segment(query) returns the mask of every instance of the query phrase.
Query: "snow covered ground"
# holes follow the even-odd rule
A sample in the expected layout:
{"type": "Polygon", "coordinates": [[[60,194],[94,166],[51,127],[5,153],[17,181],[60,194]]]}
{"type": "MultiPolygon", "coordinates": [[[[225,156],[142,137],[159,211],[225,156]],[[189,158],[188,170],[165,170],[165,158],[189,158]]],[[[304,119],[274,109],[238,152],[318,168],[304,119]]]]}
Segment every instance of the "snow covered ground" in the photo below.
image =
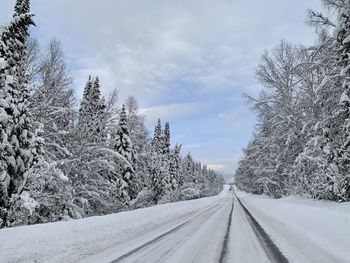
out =
{"type": "Polygon", "coordinates": [[[13,228],[0,230],[0,245],[1,249],[0,262],[46,262],[110,262],[127,254],[148,242],[154,241],[145,248],[122,260],[124,262],[179,262],[215,262],[220,256],[222,244],[222,239],[226,232],[232,201],[232,195],[227,188],[217,196],[195,200],[173,203],[105,216],[88,218],[79,220],[13,228]],[[170,231],[165,237],[158,237],[170,231]]]}
{"type": "Polygon", "coordinates": [[[242,193],[237,193],[242,202],[264,229],[285,256],[288,258],[289,262],[304,263],[333,263],[350,262],[350,203],[339,203],[324,201],[307,200],[296,197],[289,197],[277,200],[262,196],[250,195],[242,193]]]}
{"type": "MultiPolygon", "coordinates": [[[[177,263],[198,262],[202,263],[211,262],[261,263],[266,262],[279,262],[272,259],[262,242],[243,208],[226,186],[220,195],[213,197],[168,204],[116,214],[79,220],[13,228],[0,230],[0,262],[46,262],[168,262],[177,263]]],[[[350,254],[350,203],[339,204],[331,202],[306,200],[294,197],[276,200],[266,197],[237,193],[242,203],[268,234],[279,250],[291,262],[320,262],[349,262],[350,254]]]]}

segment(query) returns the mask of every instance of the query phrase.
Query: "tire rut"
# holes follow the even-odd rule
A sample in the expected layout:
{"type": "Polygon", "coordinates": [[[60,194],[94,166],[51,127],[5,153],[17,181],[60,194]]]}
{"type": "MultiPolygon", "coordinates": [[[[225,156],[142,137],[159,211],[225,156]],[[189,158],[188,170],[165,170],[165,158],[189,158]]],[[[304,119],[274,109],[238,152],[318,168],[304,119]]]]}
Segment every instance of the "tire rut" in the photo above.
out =
{"type": "Polygon", "coordinates": [[[200,229],[201,229],[203,223],[205,222],[211,217],[219,210],[223,207],[221,206],[218,207],[203,218],[199,221],[197,226],[184,236],[180,241],[176,243],[174,247],[165,251],[161,258],[156,261],[161,263],[164,262],[164,259],[168,258],[184,243],[189,239],[191,238],[193,234],[194,234],[200,229]]]}
{"type": "Polygon", "coordinates": [[[219,262],[220,263],[221,263],[225,262],[226,256],[227,256],[229,240],[230,238],[230,231],[232,222],[232,218],[234,206],[234,200],[232,200],[232,204],[229,218],[228,223],[228,224],[225,237],[224,236],[223,247],[220,255],[219,262]]]}
{"type": "Polygon", "coordinates": [[[193,216],[189,219],[180,224],[164,233],[141,245],[135,248],[123,255],[112,261],[110,262],[113,263],[118,263],[144,249],[149,246],[150,246],[155,243],[156,243],[165,237],[174,233],[181,229],[195,220],[203,214],[219,206],[219,203],[215,203],[217,204],[213,205],[197,214],[193,216]]]}
{"type": "Polygon", "coordinates": [[[289,263],[288,259],[287,259],[272,240],[270,237],[249,211],[242,203],[240,199],[238,198],[236,194],[235,195],[236,199],[243,209],[247,217],[247,218],[253,229],[267,256],[272,263],[289,263]]]}

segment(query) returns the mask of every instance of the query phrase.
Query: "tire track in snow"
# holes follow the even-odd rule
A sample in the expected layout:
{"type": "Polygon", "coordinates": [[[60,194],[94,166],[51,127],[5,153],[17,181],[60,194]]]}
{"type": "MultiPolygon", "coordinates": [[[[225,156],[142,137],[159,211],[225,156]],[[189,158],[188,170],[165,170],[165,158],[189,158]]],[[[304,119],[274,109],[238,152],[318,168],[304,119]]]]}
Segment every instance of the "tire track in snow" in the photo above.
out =
{"type": "Polygon", "coordinates": [[[228,245],[230,237],[230,232],[232,221],[232,217],[234,206],[234,200],[232,200],[232,205],[228,222],[228,224],[225,237],[224,238],[223,247],[220,256],[219,263],[221,263],[225,262],[226,257],[228,249],[228,245]]]}
{"type": "Polygon", "coordinates": [[[201,219],[198,223],[194,220],[190,223],[197,223],[197,225],[196,227],[189,232],[178,242],[171,248],[164,252],[164,253],[161,258],[156,261],[156,262],[163,263],[165,259],[170,257],[172,254],[176,252],[178,248],[194,235],[199,230],[201,229],[203,223],[205,222],[211,217],[219,210],[221,209],[223,205],[218,206],[220,207],[216,207],[216,209],[205,215],[206,216],[202,218],[198,217],[195,219],[201,219]]]}
{"type": "Polygon", "coordinates": [[[181,229],[195,220],[203,214],[219,206],[219,202],[216,202],[216,204],[208,208],[193,216],[189,219],[173,228],[166,232],[141,245],[133,249],[127,253],[119,257],[111,262],[112,263],[118,263],[140,251],[145,248],[152,245],[152,244],[156,243],[165,237],[172,234],[177,231],[181,229]]]}
{"type": "Polygon", "coordinates": [[[237,197],[236,193],[235,196],[247,216],[247,218],[252,227],[266,254],[272,263],[289,263],[288,259],[286,258],[272,240],[269,236],[246,207],[242,204],[241,200],[237,197]]]}

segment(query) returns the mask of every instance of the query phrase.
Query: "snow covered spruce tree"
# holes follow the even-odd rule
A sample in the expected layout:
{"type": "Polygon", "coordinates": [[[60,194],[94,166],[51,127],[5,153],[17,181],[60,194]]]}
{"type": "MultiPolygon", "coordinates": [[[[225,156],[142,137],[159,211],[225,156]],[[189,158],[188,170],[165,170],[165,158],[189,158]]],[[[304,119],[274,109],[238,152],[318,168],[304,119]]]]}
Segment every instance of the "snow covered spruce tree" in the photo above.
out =
{"type": "Polygon", "coordinates": [[[92,91],[90,97],[91,100],[89,105],[94,107],[93,114],[94,112],[93,120],[94,118],[95,126],[90,137],[91,138],[93,142],[97,142],[102,141],[104,140],[106,135],[105,132],[105,111],[106,107],[105,103],[105,99],[101,96],[99,79],[97,76],[93,84],[92,91]]]}
{"type": "Polygon", "coordinates": [[[78,209],[73,203],[73,190],[69,181],[65,167],[65,161],[71,156],[67,146],[71,143],[72,139],[75,111],[73,107],[74,100],[73,91],[69,88],[71,81],[64,59],[63,53],[60,44],[57,40],[52,40],[49,44],[48,49],[42,52],[35,40],[29,39],[27,42],[28,52],[26,60],[26,70],[30,80],[31,94],[29,99],[30,103],[30,110],[34,119],[36,120],[35,125],[39,130],[40,127],[42,136],[45,142],[42,148],[42,155],[33,175],[28,180],[28,184],[25,189],[26,195],[31,197],[35,206],[32,210],[15,208],[11,214],[12,220],[11,225],[30,224],[56,221],[68,218],[74,218],[79,217],[78,209]]]}
{"type": "Polygon", "coordinates": [[[169,186],[168,173],[167,166],[163,167],[164,161],[164,143],[161,122],[159,118],[154,131],[154,136],[152,141],[151,152],[151,162],[150,166],[151,182],[152,189],[154,197],[153,200],[156,204],[165,194],[169,186]]]}
{"type": "Polygon", "coordinates": [[[262,154],[258,154],[263,148],[263,141],[259,134],[253,134],[253,140],[249,142],[247,146],[243,151],[243,156],[239,162],[239,166],[238,167],[235,174],[235,182],[238,188],[244,191],[249,192],[256,194],[263,194],[266,190],[268,186],[258,181],[260,173],[257,173],[257,171],[262,170],[269,171],[265,167],[264,163],[260,161],[262,154]]]}
{"type": "Polygon", "coordinates": [[[350,33],[349,20],[349,1],[341,1],[336,5],[329,1],[324,1],[327,7],[335,10],[338,14],[338,20],[336,23],[330,22],[330,19],[317,12],[310,11],[310,19],[315,26],[324,28],[319,37],[320,38],[318,49],[312,52],[312,68],[317,70],[309,70],[315,76],[319,76],[320,81],[316,81],[317,86],[316,93],[316,98],[312,104],[312,108],[319,114],[314,114],[313,129],[308,133],[309,140],[303,151],[296,160],[293,180],[296,184],[296,188],[297,192],[305,193],[310,195],[314,198],[318,198],[342,201],[349,200],[349,174],[350,166],[349,159],[348,138],[349,130],[348,122],[349,116],[348,81],[349,77],[348,62],[349,43],[347,43],[346,38],[350,33]],[[329,27],[335,27],[334,37],[327,32],[329,27]]]}
{"type": "Polygon", "coordinates": [[[180,199],[183,200],[193,199],[198,198],[200,197],[199,184],[199,178],[195,167],[196,165],[194,160],[190,153],[189,153],[183,158],[182,163],[182,167],[183,185],[180,194],[180,199]]]}
{"type": "Polygon", "coordinates": [[[115,141],[114,150],[126,159],[121,163],[121,172],[122,174],[117,183],[117,191],[119,192],[119,196],[127,203],[136,198],[138,191],[138,181],[135,176],[135,169],[134,165],[135,161],[134,151],[132,143],[130,137],[125,106],[123,105],[120,115],[119,124],[119,128],[115,136],[115,141]]]}
{"type": "Polygon", "coordinates": [[[184,158],[182,163],[183,167],[184,179],[187,186],[188,187],[192,187],[194,188],[198,181],[198,179],[195,173],[195,162],[191,154],[189,152],[184,158]]]}
{"type": "Polygon", "coordinates": [[[217,194],[222,188],[224,180],[213,171],[205,168],[201,163],[194,160],[189,153],[184,159],[180,155],[181,145],[176,145],[174,149],[171,149],[170,140],[170,127],[169,122],[165,124],[164,131],[162,128],[160,119],[158,119],[155,129],[151,149],[151,162],[150,166],[151,184],[151,188],[153,192],[153,199],[154,203],[175,201],[192,199],[217,194]]]}
{"type": "Polygon", "coordinates": [[[80,130],[80,134],[84,137],[82,139],[89,143],[95,143],[99,142],[103,140],[105,135],[104,132],[105,117],[104,116],[106,106],[104,100],[101,96],[99,79],[98,77],[93,81],[90,76],[89,79],[85,87],[82,101],[80,106],[79,113],[79,119],[78,126],[80,130]]]}
{"type": "Polygon", "coordinates": [[[179,199],[184,200],[193,199],[201,197],[215,195],[221,191],[224,183],[223,177],[216,174],[213,170],[209,169],[204,165],[197,161],[195,161],[189,152],[181,161],[181,178],[179,179],[182,185],[180,189],[179,199]]]}
{"type": "Polygon", "coordinates": [[[81,130],[84,133],[88,133],[84,130],[88,128],[84,127],[86,126],[85,121],[88,120],[88,109],[90,102],[90,96],[93,84],[91,76],[89,76],[89,78],[84,88],[82,100],[80,104],[79,112],[79,116],[78,125],[81,130]]]}
{"type": "Polygon", "coordinates": [[[297,157],[294,164],[294,171],[291,176],[292,192],[295,193],[308,195],[314,198],[333,199],[334,195],[333,179],[338,178],[338,169],[334,157],[333,145],[335,140],[334,133],[337,129],[329,129],[333,124],[337,123],[334,118],[334,114],[341,93],[340,89],[336,88],[335,81],[333,77],[334,63],[334,55],[333,41],[329,41],[328,35],[327,39],[321,38],[320,45],[317,49],[311,51],[308,59],[303,64],[309,65],[303,78],[308,80],[309,85],[305,82],[302,87],[305,92],[300,94],[304,101],[301,105],[301,109],[306,117],[304,120],[304,124],[301,135],[305,143],[302,151],[297,157]],[[311,87],[310,92],[308,92],[308,86],[311,87]]]}
{"type": "Polygon", "coordinates": [[[99,214],[103,214],[114,209],[112,190],[116,182],[114,175],[112,179],[110,173],[116,174],[115,167],[111,164],[113,163],[111,153],[109,149],[107,149],[105,139],[106,135],[105,130],[105,123],[106,115],[104,101],[101,97],[100,90],[99,79],[97,78],[94,80],[90,77],[85,87],[83,97],[79,111],[79,118],[75,130],[75,140],[70,146],[71,157],[66,163],[69,176],[72,181],[75,192],[76,192],[75,203],[81,207],[87,215],[99,214]]]}
{"type": "MultiPolygon", "coordinates": [[[[162,158],[163,162],[163,166],[166,170],[169,183],[169,187],[168,185],[170,191],[174,191],[178,188],[177,181],[177,177],[176,173],[180,172],[175,170],[180,168],[178,167],[176,163],[170,163],[173,161],[177,162],[176,161],[176,156],[172,156],[177,154],[175,153],[177,152],[171,150],[170,135],[170,126],[169,122],[166,122],[165,125],[162,138],[163,140],[163,154],[162,158]]],[[[179,151],[181,149],[175,149],[179,151]]]]}
{"type": "Polygon", "coordinates": [[[169,122],[166,122],[165,125],[163,133],[163,142],[164,154],[169,154],[170,152],[170,145],[171,147],[170,138],[170,127],[169,122]]]}
{"type": "Polygon", "coordinates": [[[10,198],[21,194],[31,174],[33,166],[37,163],[40,153],[40,145],[43,143],[34,130],[34,125],[29,110],[29,99],[28,80],[25,69],[26,49],[26,41],[29,35],[29,27],[34,24],[30,10],[30,4],[29,0],[17,0],[13,18],[8,25],[0,29],[0,153],[0,182],[1,186],[0,193],[0,226],[7,224],[7,214],[10,207],[10,198]]]}
{"type": "Polygon", "coordinates": [[[341,87],[343,90],[336,113],[336,119],[340,119],[340,125],[335,127],[341,133],[340,144],[337,149],[339,161],[338,164],[340,176],[337,181],[334,182],[338,188],[337,197],[338,198],[343,201],[350,201],[350,0],[345,0],[342,7],[339,12],[338,24],[335,30],[337,59],[336,64],[338,68],[338,74],[340,79],[341,87]]]}
{"type": "MultiPolygon", "coordinates": [[[[167,122],[163,131],[159,120],[153,141],[148,135],[144,122],[144,116],[139,114],[136,100],[132,96],[127,99],[126,107],[121,110],[117,103],[118,95],[115,90],[106,101],[101,95],[99,78],[88,78],[79,110],[75,110],[74,99],[71,82],[60,43],[56,40],[51,41],[46,51],[41,51],[37,41],[29,38],[28,28],[33,24],[29,0],[17,0],[13,18],[8,25],[0,28],[0,227],[48,222],[99,214],[104,214],[157,203],[174,201],[179,199],[178,191],[185,181],[182,174],[180,146],[170,149],[170,126],[167,122]],[[153,200],[148,199],[133,206],[143,196],[137,195],[140,189],[153,200]]],[[[202,182],[211,188],[220,181],[214,172],[205,169],[196,161],[194,173],[196,177],[204,176],[198,189],[203,189],[202,182]]]]}
{"type": "Polygon", "coordinates": [[[169,174],[171,179],[172,177],[172,190],[174,191],[182,187],[184,182],[183,181],[182,173],[181,168],[181,160],[180,153],[182,145],[176,144],[174,150],[173,148],[170,152],[169,161],[169,174]]]}

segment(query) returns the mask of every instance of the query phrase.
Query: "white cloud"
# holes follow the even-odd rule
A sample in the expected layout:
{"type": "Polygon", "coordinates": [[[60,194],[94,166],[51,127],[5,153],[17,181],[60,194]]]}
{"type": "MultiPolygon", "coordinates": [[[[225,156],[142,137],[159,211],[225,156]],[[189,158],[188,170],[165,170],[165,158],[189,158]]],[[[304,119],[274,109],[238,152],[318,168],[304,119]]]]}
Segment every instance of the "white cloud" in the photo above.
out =
{"type": "MultiPolygon", "coordinates": [[[[246,107],[239,98],[244,91],[255,95],[259,89],[254,77],[254,67],[258,62],[261,52],[274,46],[283,38],[295,42],[312,43],[313,39],[312,29],[307,28],[304,23],[307,8],[319,8],[321,0],[246,0],[242,1],[222,0],[179,0],[175,1],[153,0],[61,0],[57,1],[31,0],[37,26],[32,32],[44,43],[54,36],[62,41],[74,77],[76,93],[81,94],[89,74],[99,75],[104,95],[117,87],[123,100],[129,95],[134,95],[142,107],[142,112],[147,115],[149,127],[159,117],[165,121],[175,121],[180,127],[173,136],[177,140],[184,140],[191,146],[184,149],[193,151],[196,158],[212,164],[221,164],[225,166],[224,173],[232,173],[236,166],[241,147],[246,143],[246,135],[251,133],[254,116],[247,111],[246,107]],[[224,103],[232,103],[232,107],[222,107],[224,103]],[[186,119],[186,125],[181,125],[181,119],[186,119]],[[199,137],[208,142],[198,141],[199,137]]],[[[7,21],[11,16],[13,1],[0,1],[0,23],[7,21]]]]}
{"type": "MultiPolygon", "coordinates": [[[[155,105],[158,97],[166,97],[171,99],[169,82],[175,82],[182,79],[198,84],[191,89],[199,89],[198,93],[215,94],[235,90],[241,92],[246,86],[254,84],[253,66],[262,49],[275,45],[281,37],[293,40],[309,39],[310,31],[303,24],[305,9],[316,5],[320,0],[290,0],[286,1],[274,0],[261,1],[257,0],[238,1],[224,0],[182,0],[176,1],[148,0],[103,0],[99,1],[89,0],[64,0],[56,1],[32,0],[40,35],[47,38],[54,35],[64,42],[69,57],[73,57],[77,67],[73,75],[79,75],[101,69],[98,73],[106,77],[104,88],[106,93],[118,85],[122,97],[132,94],[140,98],[141,105],[155,105]]],[[[84,82],[77,78],[76,82],[77,86],[83,86],[84,82]]]]}
{"type": "Polygon", "coordinates": [[[140,113],[144,114],[147,118],[147,122],[148,126],[153,125],[157,120],[159,118],[164,121],[168,121],[170,122],[181,119],[186,118],[194,118],[199,115],[203,114],[203,112],[209,109],[211,105],[209,103],[201,102],[193,102],[191,103],[177,103],[159,106],[155,106],[146,108],[141,108],[140,113]]]}

